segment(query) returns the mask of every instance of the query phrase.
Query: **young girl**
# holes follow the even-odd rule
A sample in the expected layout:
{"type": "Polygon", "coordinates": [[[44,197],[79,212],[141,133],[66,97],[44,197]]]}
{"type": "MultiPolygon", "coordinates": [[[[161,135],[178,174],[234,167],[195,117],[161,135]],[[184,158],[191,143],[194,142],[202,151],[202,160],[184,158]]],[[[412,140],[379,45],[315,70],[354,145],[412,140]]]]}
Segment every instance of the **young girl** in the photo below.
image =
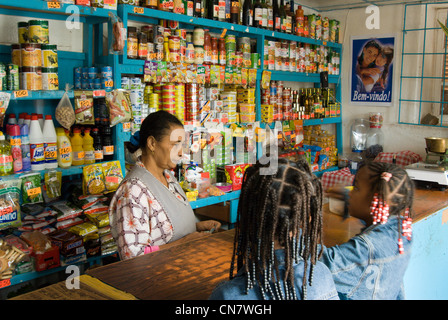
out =
{"type": "Polygon", "coordinates": [[[294,162],[279,158],[277,172],[270,175],[264,175],[262,170],[266,169],[259,163],[246,169],[240,196],[238,210],[238,223],[236,228],[234,250],[230,270],[230,280],[219,284],[212,293],[210,299],[230,300],[241,299],[253,300],[266,299],[334,299],[339,300],[330,271],[318,259],[321,253],[318,249],[322,239],[322,188],[320,180],[311,173],[308,163],[304,160],[294,162]],[[235,258],[237,262],[238,274],[233,278],[235,258]]]}
{"type": "Polygon", "coordinates": [[[341,245],[324,249],[321,261],[331,270],[336,286],[340,299],[364,300],[371,299],[404,299],[403,277],[410,259],[411,245],[411,225],[414,185],[404,169],[392,164],[377,162],[370,162],[359,169],[355,177],[354,187],[349,196],[349,214],[364,221],[367,227],[358,235],[341,245]]]}

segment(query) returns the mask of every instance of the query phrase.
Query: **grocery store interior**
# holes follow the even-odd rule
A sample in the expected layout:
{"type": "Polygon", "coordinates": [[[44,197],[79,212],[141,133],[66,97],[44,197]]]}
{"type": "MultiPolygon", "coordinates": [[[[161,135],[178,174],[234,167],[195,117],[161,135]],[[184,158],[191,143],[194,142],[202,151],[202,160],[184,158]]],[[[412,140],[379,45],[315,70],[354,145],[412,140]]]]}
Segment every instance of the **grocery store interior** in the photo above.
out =
{"type": "MultiPolygon", "coordinates": [[[[366,162],[387,162],[401,167],[415,183],[412,250],[403,279],[406,300],[448,299],[448,277],[445,270],[448,260],[448,110],[446,90],[448,1],[292,0],[66,0],[56,1],[24,0],[17,3],[0,0],[0,142],[0,299],[48,300],[81,299],[207,300],[217,284],[229,278],[244,171],[269,151],[277,157],[291,160],[306,159],[313,174],[319,178],[323,189],[323,245],[330,247],[342,244],[363,231],[364,225],[358,218],[346,216],[347,200],[332,198],[327,191],[336,186],[352,187],[358,169],[366,162]],[[172,226],[151,216],[149,224],[133,224],[129,232],[124,225],[128,217],[119,204],[128,204],[129,193],[119,190],[140,162],[131,149],[139,148],[145,120],[161,109],[177,117],[185,131],[181,158],[167,177],[166,187],[152,195],[177,187],[189,209],[200,221],[219,221],[204,237],[176,245],[176,241],[153,240],[147,229],[171,233],[172,226]],[[371,51],[375,57],[364,66],[371,51]],[[384,57],[381,64],[376,55],[384,57]]],[[[171,211],[174,205],[161,202],[159,209],[171,211]]]]}

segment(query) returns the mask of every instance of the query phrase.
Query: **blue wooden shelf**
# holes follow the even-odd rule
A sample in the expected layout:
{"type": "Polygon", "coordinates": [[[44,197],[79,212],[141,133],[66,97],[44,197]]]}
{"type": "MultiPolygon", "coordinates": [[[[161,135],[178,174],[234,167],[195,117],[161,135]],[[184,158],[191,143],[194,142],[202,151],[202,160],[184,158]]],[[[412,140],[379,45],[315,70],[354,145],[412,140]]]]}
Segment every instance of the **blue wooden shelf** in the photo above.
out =
{"type": "Polygon", "coordinates": [[[233,200],[237,200],[239,198],[240,194],[240,190],[236,191],[233,191],[225,194],[221,196],[213,196],[205,198],[200,198],[195,201],[191,202],[190,203],[192,209],[196,209],[202,207],[220,203],[233,200]]]}
{"type": "MultiPolygon", "coordinates": [[[[4,91],[2,92],[7,92],[11,94],[11,101],[18,100],[37,100],[44,99],[42,100],[61,99],[66,91],[62,90],[38,90],[36,91],[28,91],[28,95],[29,96],[16,98],[14,95],[14,91],[4,91]]],[[[69,90],[68,93],[69,98],[74,98],[74,90],[69,90]]]]}
{"type": "MultiPolygon", "coordinates": [[[[271,80],[276,81],[284,81],[303,82],[320,83],[320,73],[305,73],[293,72],[283,71],[267,70],[271,72],[271,80]]],[[[328,77],[329,83],[339,83],[340,79],[340,75],[329,75],[328,77]]]]}

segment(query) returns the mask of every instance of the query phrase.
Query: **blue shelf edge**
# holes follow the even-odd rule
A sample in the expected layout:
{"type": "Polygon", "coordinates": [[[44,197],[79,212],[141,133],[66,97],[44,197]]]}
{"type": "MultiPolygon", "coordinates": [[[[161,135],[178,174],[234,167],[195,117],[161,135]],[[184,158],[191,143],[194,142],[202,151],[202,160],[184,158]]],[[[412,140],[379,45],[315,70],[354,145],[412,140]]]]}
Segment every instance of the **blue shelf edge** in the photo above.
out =
{"type": "Polygon", "coordinates": [[[196,209],[202,207],[220,203],[228,201],[240,199],[239,198],[241,192],[242,191],[238,190],[237,191],[233,191],[221,196],[212,196],[205,198],[198,199],[195,201],[190,202],[192,209],[196,209]]]}
{"type": "MultiPolygon", "coordinates": [[[[16,98],[14,95],[14,91],[0,91],[1,92],[6,92],[11,94],[11,101],[35,100],[42,99],[46,100],[57,99],[61,99],[63,95],[66,92],[63,90],[43,90],[33,91],[29,90],[28,92],[28,96],[24,97],[16,98]]],[[[69,98],[74,98],[74,90],[69,90],[68,93],[69,98]]]]}

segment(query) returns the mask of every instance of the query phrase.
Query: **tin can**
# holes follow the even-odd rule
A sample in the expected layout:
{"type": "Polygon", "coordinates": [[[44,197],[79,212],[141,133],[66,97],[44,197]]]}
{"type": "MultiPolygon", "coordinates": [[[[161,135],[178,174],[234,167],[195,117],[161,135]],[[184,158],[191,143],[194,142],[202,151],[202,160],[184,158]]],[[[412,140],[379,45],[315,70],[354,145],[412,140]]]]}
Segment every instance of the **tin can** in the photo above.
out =
{"type": "Polygon", "coordinates": [[[49,32],[48,21],[46,20],[30,20],[28,23],[28,41],[31,43],[49,44],[49,32]]]}
{"type": "Polygon", "coordinates": [[[225,40],[225,47],[226,51],[231,51],[235,52],[236,50],[236,39],[234,35],[226,35],[225,40]]]}
{"type": "Polygon", "coordinates": [[[101,83],[101,79],[99,78],[95,78],[97,79],[93,79],[93,88],[94,90],[98,90],[101,89],[102,85],[101,83]]]}
{"type": "Polygon", "coordinates": [[[12,63],[18,65],[19,67],[23,66],[21,64],[21,45],[19,44],[12,44],[11,47],[11,61],[12,63]]]}
{"type": "Polygon", "coordinates": [[[27,43],[25,44],[21,44],[21,61],[22,67],[41,67],[42,63],[42,57],[41,44],[27,43]]]}
{"type": "Polygon", "coordinates": [[[88,67],[82,67],[82,78],[84,79],[88,79],[88,67]]]}
{"type": "Polygon", "coordinates": [[[130,89],[140,89],[140,88],[142,84],[141,78],[135,77],[130,79],[130,89]]]}
{"type": "Polygon", "coordinates": [[[88,90],[90,86],[90,84],[89,79],[83,78],[81,80],[81,89],[88,90]]]}
{"type": "Polygon", "coordinates": [[[58,66],[57,45],[42,44],[41,48],[42,52],[42,66],[45,68],[57,68],[58,66]]]}
{"type": "Polygon", "coordinates": [[[102,73],[102,77],[105,78],[112,78],[113,75],[112,68],[111,66],[106,66],[102,67],[101,71],[102,73]]]}
{"type": "Polygon", "coordinates": [[[105,89],[107,91],[111,91],[113,88],[113,82],[112,78],[102,78],[101,81],[101,89],[105,89]]]}
{"type": "Polygon", "coordinates": [[[121,88],[124,89],[130,89],[130,79],[127,77],[122,77],[121,80],[121,88]]]}
{"type": "Polygon", "coordinates": [[[254,68],[258,68],[259,66],[259,53],[251,53],[251,66],[249,67],[254,68]]]}
{"type": "Polygon", "coordinates": [[[89,67],[88,70],[88,79],[95,79],[97,77],[98,69],[95,67],[89,67]]]}
{"type": "Polygon", "coordinates": [[[7,63],[6,68],[7,89],[7,90],[11,90],[15,91],[20,89],[19,72],[19,66],[14,64],[8,64],[7,63]]]}
{"type": "Polygon", "coordinates": [[[58,68],[42,68],[42,86],[43,90],[59,90],[58,72],[58,68]]]}
{"type": "Polygon", "coordinates": [[[40,67],[22,67],[21,73],[22,79],[22,89],[27,90],[42,90],[43,86],[42,85],[42,68],[40,67]]]}
{"type": "Polygon", "coordinates": [[[28,40],[28,22],[18,22],[18,32],[19,44],[30,42],[28,40]]]}

